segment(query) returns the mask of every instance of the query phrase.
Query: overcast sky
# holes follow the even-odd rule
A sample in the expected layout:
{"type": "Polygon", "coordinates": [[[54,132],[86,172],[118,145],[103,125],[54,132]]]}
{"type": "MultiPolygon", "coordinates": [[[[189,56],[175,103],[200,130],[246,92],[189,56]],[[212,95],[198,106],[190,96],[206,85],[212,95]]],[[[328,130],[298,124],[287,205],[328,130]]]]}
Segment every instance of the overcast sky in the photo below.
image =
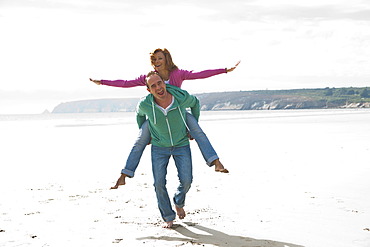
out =
{"type": "Polygon", "coordinates": [[[241,59],[241,64],[234,72],[202,80],[186,81],[182,87],[192,93],[224,91],[337,87],[357,87],[370,86],[370,1],[364,0],[226,0],[160,0],[154,1],[140,0],[0,0],[0,114],[21,113],[40,113],[46,109],[51,111],[59,103],[74,100],[105,98],[141,97],[147,94],[144,87],[127,89],[99,86],[89,82],[88,78],[103,79],[133,79],[151,70],[149,53],[156,48],[169,48],[175,62],[180,68],[194,71],[230,67],[241,59]]]}

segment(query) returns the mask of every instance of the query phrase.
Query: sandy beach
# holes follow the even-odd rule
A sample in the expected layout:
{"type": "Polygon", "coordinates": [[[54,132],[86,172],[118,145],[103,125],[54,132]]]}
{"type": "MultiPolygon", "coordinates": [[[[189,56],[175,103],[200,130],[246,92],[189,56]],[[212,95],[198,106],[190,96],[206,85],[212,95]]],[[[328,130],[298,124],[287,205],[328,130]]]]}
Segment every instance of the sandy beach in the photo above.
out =
{"type": "MultiPolygon", "coordinates": [[[[230,170],[229,174],[216,173],[206,165],[195,142],[191,142],[194,172],[194,181],[186,199],[186,218],[182,220],[176,219],[174,229],[164,229],[156,203],[151,171],[150,148],[146,149],[134,178],[127,180],[127,184],[116,190],[110,190],[118,177],[138,132],[133,113],[110,114],[54,115],[39,117],[0,117],[0,162],[1,166],[0,183],[0,246],[148,246],[293,247],[370,247],[370,241],[370,123],[370,111],[365,109],[334,110],[202,112],[200,122],[226,167],[230,170]]],[[[173,194],[177,185],[176,169],[172,160],[167,177],[169,194],[173,194]]]]}

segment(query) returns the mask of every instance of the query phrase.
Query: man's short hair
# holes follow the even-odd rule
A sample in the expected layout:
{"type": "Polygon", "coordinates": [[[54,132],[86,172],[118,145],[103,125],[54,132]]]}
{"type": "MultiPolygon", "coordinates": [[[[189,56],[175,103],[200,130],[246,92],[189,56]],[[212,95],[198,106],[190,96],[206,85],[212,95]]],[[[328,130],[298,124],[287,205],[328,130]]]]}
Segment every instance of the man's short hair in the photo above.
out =
{"type": "Polygon", "coordinates": [[[150,71],[146,76],[145,80],[146,84],[146,85],[149,89],[148,84],[148,78],[154,75],[155,75],[159,76],[163,81],[163,79],[159,74],[158,72],[154,71],[150,71]]]}

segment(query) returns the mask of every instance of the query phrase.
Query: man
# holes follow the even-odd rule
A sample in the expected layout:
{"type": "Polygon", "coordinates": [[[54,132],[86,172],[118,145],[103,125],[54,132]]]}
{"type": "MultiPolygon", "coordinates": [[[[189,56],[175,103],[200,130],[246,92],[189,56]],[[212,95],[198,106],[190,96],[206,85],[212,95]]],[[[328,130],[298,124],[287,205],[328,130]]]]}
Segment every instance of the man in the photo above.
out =
{"type": "MultiPolygon", "coordinates": [[[[176,211],[180,219],[185,218],[185,212],[183,208],[185,204],[185,197],[191,186],[192,180],[192,161],[186,122],[186,108],[190,108],[194,117],[198,120],[200,112],[199,100],[194,96],[190,95],[185,91],[177,87],[170,85],[166,85],[160,76],[155,72],[150,72],[146,78],[147,90],[151,93],[139,103],[137,110],[137,122],[140,128],[148,117],[149,129],[151,134],[152,152],[152,167],[154,180],[154,184],[158,205],[161,215],[165,222],[164,228],[171,228],[176,217],[176,213],[173,211],[166,187],[166,180],[167,168],[171,155],[174,159],[180,183],[175,194],[173,199],[176,211]]],[[[120,177],[124,180],[124,174],[120,177]]]]}

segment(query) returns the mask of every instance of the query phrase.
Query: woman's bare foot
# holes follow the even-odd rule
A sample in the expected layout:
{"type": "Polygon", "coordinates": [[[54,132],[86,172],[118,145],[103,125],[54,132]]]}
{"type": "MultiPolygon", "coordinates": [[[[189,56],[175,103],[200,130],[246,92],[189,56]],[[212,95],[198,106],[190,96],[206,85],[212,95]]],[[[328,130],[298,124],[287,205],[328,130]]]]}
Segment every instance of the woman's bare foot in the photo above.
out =
{"type": "Polygon", "coordinates": [[[125,185],[125,177],[128,175],[124,174],[121,174],[121,175],[117,181],[115,186],[111,187],[111,189],[116,189],[121,185],[125,185]]]}
{"type": "Polygon", "coordinates": [[[186,215],[186,214],[183,208],[178,208],[180,207],[175,206],[175,208],[177,212],[177,214],[180,219],[184,219],[186,215]]]}
{"type": "Polygon", "coordinates": [[[225,173],[229,173],[229,171],[225,168],[224,167],[220,161],[221,160],[217,159],[213,161],[212,164],[215,165],[215,171],[218,172],[225,173]]]}
{"type": "Polygon", "coordinates": [[[168,221],[170,222],[165,222],[165,225],[164,223],[163,228],[172,228],[173,226],[173,221],[168,221]]]}

